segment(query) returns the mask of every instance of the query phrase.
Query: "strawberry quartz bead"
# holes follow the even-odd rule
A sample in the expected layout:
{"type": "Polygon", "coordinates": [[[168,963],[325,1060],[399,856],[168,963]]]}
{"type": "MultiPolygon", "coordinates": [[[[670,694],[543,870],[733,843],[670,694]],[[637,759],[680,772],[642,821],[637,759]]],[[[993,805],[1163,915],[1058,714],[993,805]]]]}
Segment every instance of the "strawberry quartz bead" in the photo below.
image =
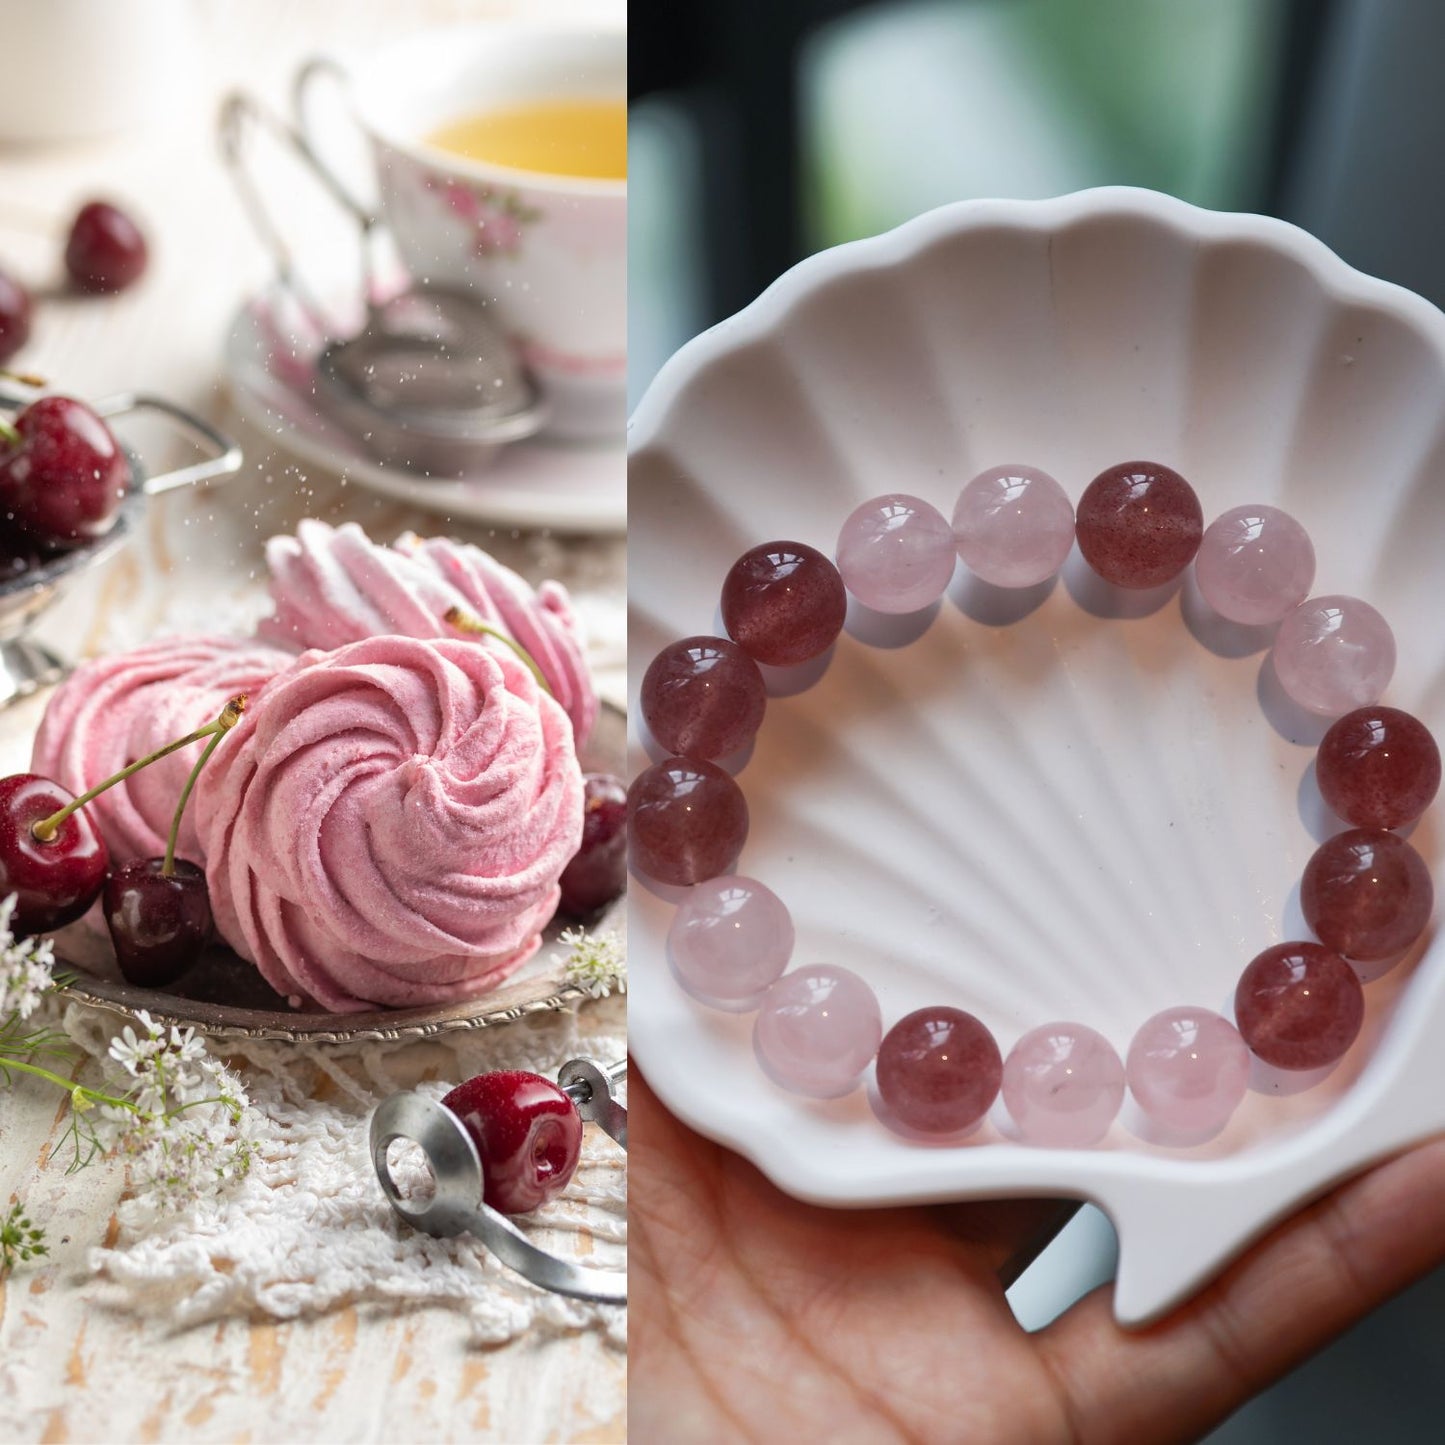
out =
{"type": "Polygon", "coordinates": [[[1196,578],[1205,601],[1224,618],[1238,623],[1259,626],[1277,622],[1307,598],[1315,573],[1315,554],[1307,532],[1292,516],[1274,507],[1249,504],[1226,511],[1205,530],[1195,563],[1196,578]]]}
{"type": "Polygon", "coordinates": [[[1337,716],[1376,702],[1388,684],[1395,668],[1396,650],[1392,632],[1378,611],[1360,598],[1332,595],[1308,599],[1285,617],[1276,636],[1272,653],[1277,676],[1286,693],[1306,710],[1322,716],[1337,716]]]}
{"type": "Polygon", "coordinates": [[[933,1134],[957,1134],[972,1129],[985,1117],[998,1095],[1004,1066],[998,1045],[985,1025],[973,1015],[953,1007],[933,1006],[910,1013],[890,1028],[879,1047],[876,1073],[879,1095],[886,1109],[885,1122],[896,1123],[908,1131],[933,1134]]]}
{"type": "Polygon", "coordinates": [[[1002,1092],[1004,1102],[1025,1143],[1058,1147],[1086,1147],[1105,1136],[1121,1107],[1125,1086],[1125,1068],[1113,1046],[1097,1031],[1077,1023],[1057,1022],[1035,1028],[1019,1038],[1003,1065],[1002,1092]]]}
{"type": "Polygon", "coordinates": [[[789,910],[769,888],[753,879],[726,874],[695,885],[677,910],[668,935],[668,950],[674,971],[688,993],[709,1006],[740,1012],[755,1007],[762,993],[782,975],[791,957],[796,936],[789,910]]]}
{"type": "Polygon", "coordinates": [[[727,871],[743,847],[748,831],[748,808],[741,790],[727,773],[711,763],[671,756],[635,777],[628,793],[628,832],[630,861],[635,870],[663,884],[692,885],[727,871]]]}
{"type": "Polygon", "coordinates": [[[948,587],[955,569],[955,546],[952,528],[940,512],[925,500],[906,494],[890,494],[871,499],[854,510],[843,524],[837,544],[837,566],[847,589],[864,605],[884,614],[914,613],[936,602],[948,587]]]}
{"type": "Polygon", "coordinates": [[[1008,589],[1038,585],[1056,574],[1068,556],[1075,537],[1075,511],[1061,485],[1051,475],[1031,467],[1012,465],[991,468],[975,477],[962,489],[951,518],[957,553],[974,574],[990,584],[1008,589]]]}
{"type": "Polygon", "coordinates": [[[882,1034],[881,1009],[869,985],[848,969],[819,963],[786,973],[762,996],[754,1028],[754,1048],[763,1069],[774,1082],[791,1091],[814,1098],[837,1098],[854,1090],[877,1051],[882,1034]]]}
{"type": "Polygon", "coordinates": [[[1250,1070],[1249,1051],[1237,1029],[1221,1016],[1206,1009],[1187,1006],[1168,1009],[1147,1019],[1132,1039],[1126,1061],[1126,1077],[1130,1093],[1144,1113],[1162,1126],[1192,1134],[1215,1134],[1227,1123],[1246,1092],[1250,1070]]]}
{"type": "Polygon", "coordinates": [[[1364,1013],[1364,992],[1357,973],[1337,954],[1313,942],[1285,942],[1263,951],[1244,970],[1235,993],[1235,1017],[1241,1036],[1255,1055],[1268,1064],[1284,1070],[1311,1070],[1334,1063],[1344,1055],[1359,1033],[1364,1013]]]}
{"type": "Polygon", "coordinates": [[[1161,585],[1177,577],[1196,556],[1203,534],[1203,513],[1198,499],[1191,485],[1174,470],[1153,462],[1135,461],[1112,466],[1094,479],[1080,499],[1075,520],[1079,547],[1090,566],[1107,581],[1122,588],[1145,589],[1161,585]]]}
{"type": "Polygon", "coordinates": [[[732,566],[723,584],[721,603],[722,619],[731,638],[758,662],[778,666],[798,665],[823,653],[839,637],[846,614],[846,594],[842,578],[833,563],[814,548],[795,542],[775,541],[751,549],[732,566]]]}
{"type": "Polygon", "coordinates": [[[1325,802],[1339,817],[1360,828],[1392,829],[1402,827],[1419,817],[1434,798],[1441,780],[1441,756],[1432,734],[1418,719],[1398,709],[1376,705],[1352,711],[1332,724],[1320,744],[1316,761],[1317,782],[1325,802]]]}
{"type": "Polygon", "coordinates": [[[1403,837],[1381,830],[1353,829],[1332,837],[1318,848],[1306,866],[1301,882],[1300,900],[1304,917],[1322,944],[1349,959],[1372,962],[1391,958],[1407,949],[1423,932],[1433,908],[1433,887],[1428,868],[1418,852],[1403,837]]]}
{"type": "Polygon", "coordinates": [[[712,761],[735,752],[751,742],[762,722],[766,705],[765,683],[757,664],[734,642],[714,637],[696,636],[672,644],[661,651],[648,667],[642,683],[641,700],[642,714],[655,740],[671,753],[712,761]]]}

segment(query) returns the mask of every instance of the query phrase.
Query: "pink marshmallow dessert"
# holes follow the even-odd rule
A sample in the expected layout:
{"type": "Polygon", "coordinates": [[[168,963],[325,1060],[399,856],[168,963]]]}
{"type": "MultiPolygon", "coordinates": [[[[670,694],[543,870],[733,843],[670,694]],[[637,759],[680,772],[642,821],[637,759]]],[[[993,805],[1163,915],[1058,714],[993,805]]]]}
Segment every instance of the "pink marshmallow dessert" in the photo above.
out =
{"type": "MultiPolygon", "coordinates": [[[[215,717],[229,699],[244,692],[253,706],[271,679],[295,663],[293,655],[242,637],[170,637],[155,639],[128,652],[100,657],[83,664],[53,693],[33,745],[31,769],[77,794],[136,759],[215,717]]],[[[199,752],[199,745],[171,755],[95,799],[87,809],[116,861],[163,855],[179,794],[199,752]]],[[[183,817],[178,850],[181,856],[203,864],[194,808],[183,817]]]]}
{"type": "MultiPolygon", "coordinates": [[[[504,631],[533,658],[553,695],[569,715],[578,744],[586,741],[597,716],[598,702],[570,598],[562,584],[547,580],[534,590],[523,578],[477,547],[442,538],[423,539],[408,533],[390,547],[374,544],[354,522],[335,527],[310,518],[300,523],[295,536],[274,537],[266,546],[274,611],[258,628],[261,639],[281,647],[331,649],[372,636],[393,634],[419,638],[459,636],[444,618],[454,606],[487,626],[504,631]]],[[[473,638],[493,650],[506,651],[505,643],[473,638]]]]}
{"type": "Polygon", "coordinates": [[[581,842],[583,791],[571,725],[560,704],[541,690],[521,658],[462,639],[419,639],[390,634],[304,655],[263,691],[202,776],[195,799],[213,911],[220,934],[296,1008],[312,1002],[335,1012],[465,1001],[491,990],[534,953],[559,901],[558,876],[581,842]]]}

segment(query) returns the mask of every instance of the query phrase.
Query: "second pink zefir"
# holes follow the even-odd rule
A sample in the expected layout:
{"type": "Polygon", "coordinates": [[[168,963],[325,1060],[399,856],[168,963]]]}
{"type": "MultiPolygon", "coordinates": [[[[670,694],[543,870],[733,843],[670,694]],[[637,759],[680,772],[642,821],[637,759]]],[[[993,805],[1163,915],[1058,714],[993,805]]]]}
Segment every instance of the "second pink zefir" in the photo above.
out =
{"type": "Polygon", "coordinates": [[[635,778],[628,797],[632,867],[659,882],[687,887],[668,936],[673,973],[691,996],[711,1008],[754,1013],[757,1060],[777,1085],[809,1097],[834,1098],[858,1088],[873,1067],[878,1117],[899,1134],[944,1139],[969,1135],[1001,1098],[1020,1137],[1031,1144],[1080,1147],[1099,1142],[1117,1119],[1127,1090],[1147,1120],[1173,1135],[1204,1139],[1224,1127],[1247,1091],[1252,1054],[1276,1069],[1311,1072],[1338,1062],[1356,1041],[1365,1013],[1360,972],[1402,953],[1421,936],[1431,916],[1434,889],[1423,859],[1399,832],[1429,806],[1441,779],[1440,752],[1420,720],[1378,702],[1395,669],[1395,642],[1386,621],[1367,602],[1348,596],[1310,596],[1316,563],[1308,534],[1294,518],[1268,505],[1233,507],[1206,528],[1194,488],[1167,466],[1137,460],[1101,472],[1074,508],[1057,480],[1029,466],[993,467],[964,487],[950,520],[921,498],[895,493],[864,502],[841,525],[834,562],[810,545],[781,539],[755,547],[735,562],[723,583],[720,612],[728,637],[694,636],[668,646],[651,662],[642,684],[642,717],[667,757],[635,778]],[[886,1026],[873,988],[853,971],[821,963],[792,968],[793,926],[787,907],[763,882],[731,873],[748,834],[748,808],[740,787],[718,762],[748,745],[764,720],[768,695],[759,665],[797,666],[827,651],[844,627],[848,593],[878,613],[913,614],[937,602],[950,584],[957,556],[982,580],[1004,589],[1037,586],[1057,574],[1076,540],[1085,562],[1108,583],[1131,590],[1173,582],[1192,562],[1202,598],[1226,620],[1276,628],[1271,661],[1284,691],[1308,712],[1335,719],[1320,744],[1315,766],[1322,798],[1351,827],[1320,844],[1301,879],[1301,910],[1315,937],[1269,946],[1243,968],[1234,996],[1234,1021],[1198,1006],[1173,1007],[1142,1021],[1123,1050],[1082,1022],[1042,1019],[1004,1053],[982,1020],[944,1000],[886,1026]]]}

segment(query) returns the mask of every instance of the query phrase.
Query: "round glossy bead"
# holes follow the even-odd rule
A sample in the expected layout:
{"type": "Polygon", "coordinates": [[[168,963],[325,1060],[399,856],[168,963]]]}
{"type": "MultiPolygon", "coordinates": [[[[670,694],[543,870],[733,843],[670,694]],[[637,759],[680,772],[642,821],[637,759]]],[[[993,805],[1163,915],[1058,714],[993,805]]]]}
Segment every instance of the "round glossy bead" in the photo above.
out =
{"type": "Polygon", "coordinates": [[[1273,660],[1279,680],[1287,694],[1308,711],[1324,716],[1335,716],[1375,702],[1386,687],[1394,671],[1396,652],[1393,634],[1382,616],[1371,605],[1353,597],[1333,595],[1309,599],[1284,618],[1273,646],[1273,660]]]}
{"type": "Polygon", "coordinates": [[[1310,1070],[1332,1064],[1344,1055],[1359,1033],[1364,1014],[1364,992],[1357,973],[1337,954],[1313,942],[1285,942],[1263,951],[1244,970],[1235,993],[1235,1019],[1246,1045],[1265,1063],[1284,1070],[1310,1070]]]}
{"type": "Polygon", "coordinates": [[[752,548],[733,565],[724,581],[721,600],[722,617],[729,635],[758,662],[779,666],[796,665],[816,657],[834,643],[842,628],[846,612],[846,591],[836,565],[815,549],[799,542],[777,541],[752,548]]]}
{"type": "Polygon", "coordinates": [[[1125,1088],[1125,1068],[1113,1046],[1099,1032],[1078,1023],[1057,1022],[1035,1028],[1018,1039],[1003,1065],[1001,1095],[1025,1143],[1059,1147],[1084,1147],[1101,1140],[1119,1113],[1125,1088]]]}
{"type": "Polygon", "coordinates": [[[1391,958],[1407,949],[1426,928],[1433,906],[1433,886],[1425,861],[1407,841],[1396,834],[1380,830],[1353,829],[1330,838],[1318,848],[1306,866],[1301,882],[1300,899],[1304,917],[1322,944],[1348,958],[1369,962],[1391,958]]]}
{"type": "Polygon", "coordinates": [[[839,533],[836,562],[845,586],[864,605],[882,613],[903,614],[919,611],[937,601],[948,586],[956,564],[953,531],[941,513],[929,503],[908,494],[887,494],[863,503],[850,514],[839,533]]]}
{"type": "Polygon", "coordinates": [[[915,1011],[897,1022],[886,1034],[878,1050],[876,1079],[888,1122],[900,1124],[907,1130],[933,1134],[955,1134],[971,1129],[983,1119],[999,1093],[1003,1065],[998,1045],[985,1025],[973,1015],[952,1007],[934,1006],[915,1011]]]}
{"type": "Polygon", "coordinates": [[[1432,734],[1418,719],[1398,709],[1376,705],[1348,713],[1332,725],[1321,742],[1316,761],[1317,782],[1323,799],[1340,817],[1360,828],[1398,829],[1420,816],[1436,795],[1441,779],[1441,756],[1432,734]]]}
{"type": "Polygon", "coordinates": [[[628,791],[628,833],[630,862],[636,871],[665,884],[691,885],[728,871],[742,848],[748,833],[748,810],[742,791],[728,774],[710,762],[670,757],[637,775],[628,791]]]}
{"type": "Polygon", "coordinates": [[[726,874],[697,884],[683,901],[674,916],[667,941],[674,970],[688,992],[705,1003],[740,1011],[754,1006],[762,992],[781,976],[791,957],[794,944],[794,927],[787,907],[768,887],[750,878],[726,874]]]}
{"type": "Polygon", "coordinates": [[[1142,1111],[1162,1126],[1192,1134],[1213,1133],[1224,1127],[1244,1096],[1250,1072],[1249,1051],[1237,1029],[1221,1016],[1208,1010],[1187,1006],[1168,1009],[1147,1019],[1132,1039],[1126,1061],[1126,1077],[1130,1092],[1142,1111]]]}
{"type": "Polygon", "coordinates": [[[1180,575],[1199,549],[1203,531],[1203,512],[1193,488],[1176,471],[1156,463],[1137,461],[1110,467],[1093,480],[1080,499],[1076,517],[1077,539],[1086,561],[1105,580],[1122,588],[1143,589],[1161,585],[1180,575]]]}
{"type": "Polygon", "coordinates": [[[953,512],[952,523],[957,553],[970,570],[986,582],[1002,587],[1019,588],[1037,585],[1058,573],[1072,546],[1075,534],[1074,509],[1061,485],[1049,474],[1031,467],[1010,465],[992,468],[979,474],[963,488],[953,512]]]}
{"type": "Polygon", "coordinates": [[[765,1071],[776,1083],[794,1092],[816,1098],[834,1098],[854,1090],[877,1051],[882,1034],[881,1010],[872,989],[848,969],[819,963],[788,972],[767,990],[760,1003],[754,1029],[755,1051],[765,1071]]]}
{"type": "Polygon", "coordinates": [[[764,719],[767,691],[758,665],[735,643],[725,639],[701,636],[684,639],[663,649],[648,667],[641,686],[641,712],[656,741],[671,753],[709,760],[725,757],[750,743],[764,719]]]}
{"type": "Polygon", "coordinates": [[[1262,625],[1277,622],[1307,598],[1315,573],[1315,552],[1306,531],[1292,516],[1274,507],[1249,504],[1226,511],[1205,530],[1195,562],[1196,576],[1203,599],[1221,616],[1241,624],[1262,625]]]}

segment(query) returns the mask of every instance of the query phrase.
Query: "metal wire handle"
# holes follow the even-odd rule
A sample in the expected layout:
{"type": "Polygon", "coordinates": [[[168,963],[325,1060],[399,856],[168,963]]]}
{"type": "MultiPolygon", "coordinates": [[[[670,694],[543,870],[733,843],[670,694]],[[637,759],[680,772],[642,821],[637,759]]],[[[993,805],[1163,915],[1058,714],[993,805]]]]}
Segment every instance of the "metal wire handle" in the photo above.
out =
{"type": "MultiPolygon", "coordinates": [[[[567,1296],[603,1303],[623,1303],[626,1299],[625,1275],[565,1261],[534,1244],[507,1217],[483,1202],[484,1173],[477,1147],[458,1117],[439,1103],[411,1092],[393,1095],[380,1105],[371,1119],[370,1142],[374,1168],[383,1191],[397,1215],[413,1227],[440,1238],[470,1232],[507,1265],[538,1286],[567,1296]],[[399,1138],[413,1142],[423,1150],[435,1180],[435,1194],[420,1206],[402,1196],[391,1174],[387,1156],[390,1145],[399,1138]]],[[[595,1122],[626,1148],[626,1109],[616,1098],[615,1085],[626,1072],[625,1061],[605,1069],[589,1058],[571,1059],[559,1073],[559,1086],[569,1095],[584,1121],[595,1122]]]]}

